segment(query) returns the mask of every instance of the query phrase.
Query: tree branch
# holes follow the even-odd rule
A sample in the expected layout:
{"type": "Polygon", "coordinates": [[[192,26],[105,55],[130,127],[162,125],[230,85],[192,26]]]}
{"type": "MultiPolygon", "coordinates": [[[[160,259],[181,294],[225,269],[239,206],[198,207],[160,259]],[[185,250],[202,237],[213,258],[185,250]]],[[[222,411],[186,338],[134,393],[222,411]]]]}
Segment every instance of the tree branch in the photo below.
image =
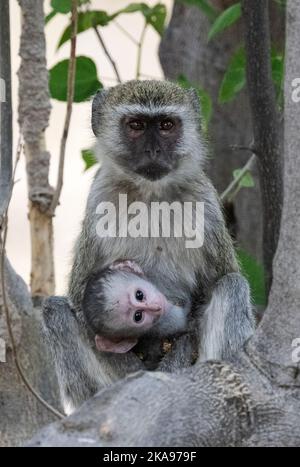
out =
{"type": "Polygon", "coordinates": [[[136,75],[136,79],[140,79],[141,71],[141,64],[142,50],[144,42],[146,32],[147,28],[147,23],[145,22],[140,38],[139,42],[138,43],[137,62],[136,75]]]}
{"type": "Polygon", "coordinates": [[[45,131],[49,124],[49,118],[51,109],[46,56],[46,46],[45,42],[43,0],[18,0],[22,13],[22,28],[19,53],[21,60],[19,71],[19,121],[21,132],[24,138],[28,187],[29,209],[29,217],[31,233],[31,290],[33,296],[53,295],[55,287],[53,251],[53,224],[48,212],[52,201],[53,189],[49,183],[50,154],[45,148],[45,131]]]}
{"type": "Polygon", "coordinates": [[[280,135],[280,127],[274,87],[272,79],[271,60],[270,28],[269,21],[269,0],[243,0],[242,4],[245,33],[245,41],[247,61],[247,79],[254,134],[254,151],[257,155],[260,169],[260,180],[263,208],[263,239],[264,261],[268,287],[272,284],[272,262],[276,251],[279,234],[283,197],[282,166],[282,151],[280,135]]]}
{"type": "Polygon", "coordinates": [[[240,171],[239,175],[231,182],[221,195],[220,198],[222,202],[226,201],[226,200],[235,188],[237,188],[240,182],[246,173],[251,169],[256,157],[254,153],[252,155],[240,171]]]}
{"type": "MultiPolygon", "coordinates": [[[[10,317],[10,315],[6,293],[5,272],[5,251],[8,227],[8,214],[9,202],[4,216],[4,222],[3,237],[0,243],[1,248],[0,253],[0,266],[1,288],[1,294],[3,302],[3,307],[6,320],[7,328],[12,350],[13,359],[18,373],[24,385],[41,404],[54,415],[59,418],[64,418],[64,416],[54,408],[46,401],[43,398],[31,384],[28,379],[19,359],[18,353],[10,317]]],[[[20,158],[22,145],[20,140],[19,142],[14,171],[12,177],[12,184],[14,183],[15,175],[18,163],[20,158]]],[[[9,196],[10,201],[11,196],[9,196]]]]}
{"type": "Polygon", "coordinates": [[[64,170],[65,158],[66,144],[68,136],[72,112],[72,108],[74,97],[74,92],[76,68],[76,45],[77,35],[78,13],[77,6],[78,8],[78,0],[72,0],[71,29],[71,47],[68,74],[67,97],[67,108],[63,132],[61,140],[57,184],[49,211],[51,215],[54,215],[56,207],[58,206],[63,184],[64,170]]]}
{"type": "Polygon", "coordinates": [[[11,190],[12,162],[12,116],[11,93],[11,71],[10,48],[10,25],[9,0],[4,0],[0,2],[0,73],[0,134],[0,155],[1,159],[0,166],[0,228],[3,221],[3,217],[8,206],[11,190]]]}
{"type": "Polygon", "coordinates": [[[107,48],[101,35],[99,30],[98,30],[97,26],[93,26],[95,27],[93,28],[97,37],[104,52],[106,56],[111,64],[116,76],[117,82],[120,83],[122,82],[116,63],[113,59],[107,48]]]}

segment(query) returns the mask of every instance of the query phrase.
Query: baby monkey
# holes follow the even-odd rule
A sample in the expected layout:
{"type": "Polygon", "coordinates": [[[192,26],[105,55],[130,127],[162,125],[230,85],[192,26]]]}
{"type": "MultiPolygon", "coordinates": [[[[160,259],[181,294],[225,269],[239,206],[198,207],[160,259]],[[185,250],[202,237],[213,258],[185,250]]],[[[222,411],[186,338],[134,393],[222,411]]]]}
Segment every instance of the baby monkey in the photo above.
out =
{"type": "Polygon", "coordinates": [[[93,274],[87,283],[82,304],[82,309],[87,323],[95,336],[95,343],[98,350],[107,352],[120,353],[126,353],[134,347],[140,338],[146,334],[161,337],[177,334],[185,331],[189,306],[181,307],[169,302],[163,294],[145,277],[141,268],[133,261],[126,260],[115,262],[108,267],[93,274]]]}

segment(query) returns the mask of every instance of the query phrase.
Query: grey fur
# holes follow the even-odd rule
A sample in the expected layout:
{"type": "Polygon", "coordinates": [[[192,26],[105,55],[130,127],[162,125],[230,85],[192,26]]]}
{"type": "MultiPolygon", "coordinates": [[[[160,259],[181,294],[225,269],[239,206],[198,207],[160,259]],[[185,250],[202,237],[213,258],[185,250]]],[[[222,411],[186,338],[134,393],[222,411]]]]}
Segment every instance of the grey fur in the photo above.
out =
{"type": "MultiPolygon", "coordinates": [[[[86,283],[91,273],[121,258],[133,260],[143,269],[145,276],[161,290],[171,302],[187,304],[193,296],[196,322],[200,329],[200,359],[228,357],[240,347],[253,331],[253,321],[248,289],[245,279],[240,275],[231,238],[226,228],[218,197],[215,190],[204,173],[202,168],[207,152],[205,143],[200,133],[200,116],[195,105],[195,94],[180,88],[173,83],[148,81],[144,82],[130,82],[108,90],[94,101],[92,121],[94,130],[98,137],[97,151],[103,165],[96,175],[91,188],[81,232],[76,244],[74,261],[70,276],[69,295],[72,305],[76,311],[76,316],[65,309],[63,318],[54,309],[52,326],[47,322],[50,347],[58,346],[62,355],[54,354],[61,379],[62,393],[68,392],[68,397],[72,399],[73,405],[77,406],[96,390],[106,385],[106,377],[102,379],[102,375],[110,375],[112,370],[115,379],[131,371],[138,361],[132,351],[127,354],[127,363],[120,359],[120,355],[102,354],[93,355],[93,342],[84,341],[85,351],[80,350],[78,343],[86,333],[85,323],[80,306],[86,283]],[[185,238],[99,238],[96,233],[96,207],[102,201],[111,201],[117,208],[119,193],[127,193],[129,204],[135,201],[142,201],[148,205],[153,201],[199,201],[205,203],[204,246],[198,249],[185,249],[185,238]],[[178,168],[158,181],[151,181],[119,166],[116,159],[121,155],[128,156],[119,131],[120,116],[136,110],[154,113],[156,108],[160,111],[171,108],[182,120],[183,134],[176,148],[179,159],[178,168]],[[71,348],[67,343],[58,343],[57,332],[63,337],[66,331],[69,335],[71,348]],[[91,360],[97,361],[98,371],[90,370],[91,360]],[[205,310],[200,304],[200,297],[206,304],[205,310]],[[93,388],[89,391],[88,381],[92,381],[93,388]],[[70,391],[70,380],[75,382],[70,391]],[[82,376],[75,381],[77,372],[82,376]],[[68,325],[68,320],[72,323],[73,329],[68,325]]],[[[175,353],[174,357],[167,355],[168,364],[160,366],[166,370],[172,370],[187,360],[175,353]]],[[[154,339],[150,345],[148,339],[148,348],[156,345],[154,339]]],[[[183,352],[185,346],[179,346],[183,352]]]]}

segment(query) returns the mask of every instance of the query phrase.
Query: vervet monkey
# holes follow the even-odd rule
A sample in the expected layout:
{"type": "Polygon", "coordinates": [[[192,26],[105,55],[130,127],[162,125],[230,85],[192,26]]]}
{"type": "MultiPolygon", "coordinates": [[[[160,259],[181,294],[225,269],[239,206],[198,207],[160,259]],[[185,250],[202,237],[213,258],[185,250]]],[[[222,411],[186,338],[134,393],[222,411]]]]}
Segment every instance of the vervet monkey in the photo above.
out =
{"type": "Polygon", "coordinates": [[[98,350],[117,353],[125,353],[132,349],[143,335],[164,337],[177,334],[185,330],[188,310],[170,303],[162,293],[149,281],[145,277],[141,268],[134,262],[128,260],[124,261],[117,261],[108,267],[92,275],[89,280],[85,291],[82,306],[83,314],[88,325],[95,336],[95,343],[98,350]]]}
{"type": "MultiPolygon", "coordinates": [[[[132,81],[98,92],[93,100],[92,111],[92,127],[97,140],[96,153],[101,163],[90,190],[81,232],[75,246],[68,293],[69,306],[66,299],[50,299],[45,306],[45,323],[50,346],[54,352],[63,396],[74,408],[102,387],[134,370],[145,367],[132,350],[122,355],[98,351],[89,335],[81,306],[86,286],[92,274],[120,259],[131,260],[140,266],[148,280],[158,288],[168,301],[184,307],[192,299],[192,312],[190,321],[197,330],[199,341],[198,351],[200,360],[217,359],[230,359],[253,333],[254,323],[248,284],[240,273],[232,241],[226,227],[218,196],[210,181],[204,172],[204,164],[207,154],[206,142],[201,132],[201,112],[197,93],[193,89],[186,90],[171,82],[163,81],[132,81]],[[186,248],[186,237],[173,235],[169,238],[161,236],[118,236],[114,238],[97,234],[97,225],[99,221],[98,204],[104,201],[115,207],[117,216],[122,219],[125,214],[118,209],[119,194],[126,194],[129,206],[136,202],[142,202],[150,208],[152,202],[163,203],[204,203],[204,241],[202,247],[186,248]]],[[[173,362],[184,362],[176,352],[173,361],[168,354],[168,366],[162,365],[168,371],[174,370],[173,362]]],[[[149,348],[156,345],[154,338],[144,344],[149,348]]],[[[181,347],[181,352],[185,353],[185,347],[181,347]]]]}

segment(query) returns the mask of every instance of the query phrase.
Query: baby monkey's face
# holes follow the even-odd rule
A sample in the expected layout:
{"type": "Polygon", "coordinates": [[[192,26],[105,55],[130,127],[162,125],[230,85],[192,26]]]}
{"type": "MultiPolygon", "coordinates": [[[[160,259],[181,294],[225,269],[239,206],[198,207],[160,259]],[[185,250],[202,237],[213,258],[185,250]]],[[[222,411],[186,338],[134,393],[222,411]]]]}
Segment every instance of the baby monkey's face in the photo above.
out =
{"type": "MultiPolygon", "coordinates": [[[[127,341],[136,344],[138,339],[152,328],[166,312],[168,307],[168,302],[164,296],[153,284],[131,272],[119,271],[115,271],[110,278],[105,288],[106,304],[106,329],[104,335],[112,341],[127,341]]],[[[96,339],[97,348],[100,341],[96,339]]]]}
{"type": "Polygon", "coordinates": [[[121,287],[116,292],[116,308],[114,313],[116,322],[119,322],[120,328],[129,327],[139,335],[141,332],[149,330],[160,318],[166,312],[166,299],[151,283],[133,274],[127,273],[120,281],[121,287]]]}
{"type": "Polygon", "coordinates": [[[168,310],[170,305],[164,295],[150,282],[142,277],[139,273],[140,272],[124,266],[121,262],[112,272],[104,288],[106,316],[106,320],[105,333],[97,334],[95,340],[97,348],[103,351],[125,352],[131,349],[137,342],[139,338],[150,330],[168,310]]]}

